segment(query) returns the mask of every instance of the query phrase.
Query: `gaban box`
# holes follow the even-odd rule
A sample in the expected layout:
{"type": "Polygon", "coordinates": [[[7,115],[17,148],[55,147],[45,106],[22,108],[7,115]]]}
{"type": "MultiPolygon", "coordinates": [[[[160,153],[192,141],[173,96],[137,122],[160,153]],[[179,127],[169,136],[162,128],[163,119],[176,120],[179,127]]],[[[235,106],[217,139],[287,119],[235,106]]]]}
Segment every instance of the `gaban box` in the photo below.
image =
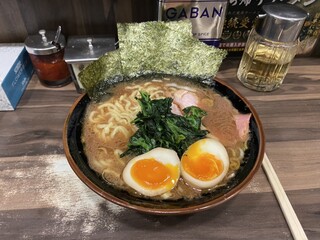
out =
{"type": "Polygon", "coordinates": [[[31,78],[34,71],[32,63],[26,50],[25,49],[23,44],[0,44],[0,111],[8,111],[15,110],[18,104],[20,99],[24,92],[31,78]]]}

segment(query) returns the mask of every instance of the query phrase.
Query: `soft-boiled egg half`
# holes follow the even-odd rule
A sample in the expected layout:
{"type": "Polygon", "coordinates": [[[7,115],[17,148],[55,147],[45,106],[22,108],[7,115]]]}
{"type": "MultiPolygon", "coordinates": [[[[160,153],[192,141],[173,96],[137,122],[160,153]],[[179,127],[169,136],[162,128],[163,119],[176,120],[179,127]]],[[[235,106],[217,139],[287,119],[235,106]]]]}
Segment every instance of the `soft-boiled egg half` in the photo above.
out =
{"type": "Polygon", "coordinates": [[[126,166],[123,171],[123,179],[125,183],[138,192],[146,196],[151,196],[149,197],[160,195],[169,191],[175,187],[180,177],[180,161],[178,156],[176,152],[172,150],[158,147],[148,152],[138,156],[130,160],[126,166]]]}
{"type": "Polygon", "coordinates": [[[192,186],[196,188],[203,189],[207,189],[213,187],[223,180],[226,175],[228,171],[229,165],[229,159],[228,154],[225,148],[218,140],[207,138],[197,141],[188,147],[181,159],[181,174],[185,181],[192,186]]]}

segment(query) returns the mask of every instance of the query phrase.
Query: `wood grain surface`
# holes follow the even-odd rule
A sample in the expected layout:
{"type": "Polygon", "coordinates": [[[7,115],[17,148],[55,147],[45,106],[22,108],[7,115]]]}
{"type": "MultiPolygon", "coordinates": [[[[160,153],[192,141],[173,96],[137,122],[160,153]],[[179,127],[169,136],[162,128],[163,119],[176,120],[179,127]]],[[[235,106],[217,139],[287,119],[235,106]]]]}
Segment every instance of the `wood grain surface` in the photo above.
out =
{"type": "MultiPolygon", "coordinates": [[[[36,76],[34,76],[21,100],[17,109],[11,112],[0,112],[0,239],[269,239],[293,239],[268,181],[261,168],[246,189],[233,199],[217,207],[196,214],[169,217],[146,215],[116,205],[106,201],[93,192],[80,181],[68,165],[63,149],[62,140],[63,125],[71,105],[79,95],[73,84],[57,89],[51,89],[41,86],[36,76]]],[[[243,94],[255,107],[263,123],[266,136],[266,152],[286,192],[309,239],[320,239],[320,90],[320,58],[296,58],[281,88],[271,93],[256,92],[243,87],[236,77],[236,71],[239,63],[239,59],[226,59],[221,67],[217,77],[227,82],[243,94]]]]}
{"type": "Polygon", "coordinates": [[[155,20],[157,19],[157,0],[63,0],[0,0],[0,42],[4,43],[15,42],[24,42],[27,36],[37,34],[40,29],[52,30],[55,31],[59,25],[62,26],[62,32],[65,36],[78,35],[111,35],[115,36],[116,28],[116,22],[137,22],[155,20]]]}

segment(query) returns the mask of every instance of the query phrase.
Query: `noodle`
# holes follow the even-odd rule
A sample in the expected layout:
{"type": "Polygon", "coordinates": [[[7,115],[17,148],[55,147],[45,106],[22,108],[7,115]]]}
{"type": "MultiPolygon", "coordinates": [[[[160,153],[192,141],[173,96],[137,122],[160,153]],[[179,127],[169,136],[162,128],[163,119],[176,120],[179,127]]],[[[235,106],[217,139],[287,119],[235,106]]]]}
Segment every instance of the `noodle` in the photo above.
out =
{"type": "MultiPolygon", "coordinates": [[[[244,157],[244,152],[247,147],[247,141],[243,142],[236,139],[232,134],[234,134],[234,123],[228,119],[238,112],[227,99],[212,91],[197,86],[184,80],[165,78],[166,79],[142,80],[137,80],[131,83],[123,83],[119,84],[114,88],[111,96],[104,101],[97,103],[90,103],[85,117],[83,131],[81,139],[84,143],[84,147],[90,167],[101,175],[104,180],[117,187],[128,191],[134,195],[138,194],[128,188],[121,178],[122,170],[130,159],[129,157],[120,158],[119,155],[125,151],[130,138],[138,128],[132,123],[140,109],[140,105],[135,99],[140,96],[140,91],[144,91],[150,94],[151,99],[157,99],[167,97],[172,97],[175,91],[182,89],[191,91],[199,97],[201,106],[207,113],[207,121],[203,121],[202,128],[210,131],[207,137],[214,138],[223,142],[221,137],[226,137],[218,132],[212,131],[216,128],[221,128],[225,132],[227,141],[231,142],[230,146],[226,146],[230,161],[228,173],[222,185],[235,176],[236,171],[239,169],[244,157]],[[214,122],[214,127],[212,128],[212,122],[214,122]]],[[[177,187],[159,198],[178,199],[182,197],[188,199],[192,199],[200,196],[202,192],[192,188],[180,178],[177,187]]]]}
{"type": "Polygon", "coordinates": [[[229,167],[229,171],[233,172],[239,169],[240,165],[240,162],[237,158],[233,157],[229,159],[230,162],[229,167]]]}

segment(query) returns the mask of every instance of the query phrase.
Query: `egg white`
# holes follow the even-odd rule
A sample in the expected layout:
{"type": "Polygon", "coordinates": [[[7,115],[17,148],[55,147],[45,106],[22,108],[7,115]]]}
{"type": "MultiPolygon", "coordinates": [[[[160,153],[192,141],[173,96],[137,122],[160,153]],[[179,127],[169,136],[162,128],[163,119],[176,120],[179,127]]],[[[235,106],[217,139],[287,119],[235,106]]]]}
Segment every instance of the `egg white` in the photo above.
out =
{"type": "Polygon", "coordinates": [[[137,156],[129,161],[125,167],[122,175],[124,182],[129,186],[138,192],[146,196],[151,196],[149,197],[160,195],[165,193],[173,189],[176,185],[180,176],[180,160],[177,154],[174,150],[159,147],[141,155],[137,156]],[[170,186],[163,186],[156,189],[150,189],[140,185],[131,175],[131,170],[135,163],[139,161],[146,159],[153,159],[165,165],[169,164],[173,166],[177,172],[175,173],[176,179],[171,179],[174,184],[170,186]]]}
{"type": "MultiPolygon", "coordinates": [[[[192,176],[184,169],[183,164],[184,160],[182,156],[181,163],[181,174],[183,178],[187,183],[196,188],[202,189],[206,189],[214,187],[216,185],[221,182],[226,175],[228,171],[229,167],[229,157],[227,152],[225,148],[218,140],[209,138],[205,138],[205,139],[198,140],[198,141],[191,145],[189,147],[185,152],[183,155],[187,154],[193,154],[190,150],[191,147],[195,144],[200,145],[200,147],[198,153],[200,154],[204,153],[208,153],[214,155],[217,159],[221,160],[223,165],[223,169],[222,173],[218,176],[210,180],[201,180],[196,178],[192,176]]],[[[192,156],[195,157],[197,156],[192,156]]]]}

